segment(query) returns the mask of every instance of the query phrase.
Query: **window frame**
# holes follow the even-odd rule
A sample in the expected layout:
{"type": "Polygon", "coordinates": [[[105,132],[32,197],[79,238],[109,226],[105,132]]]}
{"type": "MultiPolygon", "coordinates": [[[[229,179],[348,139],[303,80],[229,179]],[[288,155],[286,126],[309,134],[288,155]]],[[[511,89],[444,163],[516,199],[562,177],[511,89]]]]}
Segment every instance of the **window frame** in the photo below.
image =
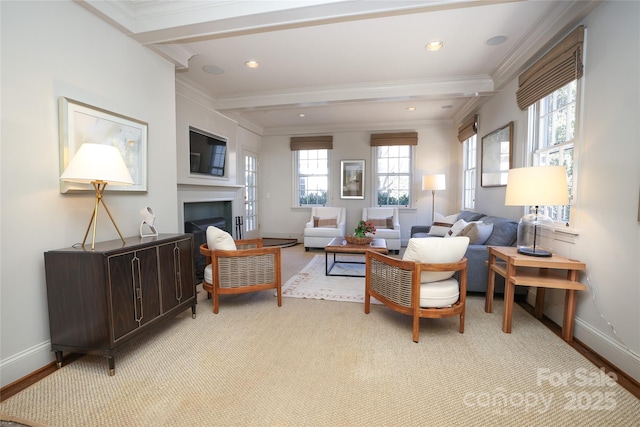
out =
{"type": "Polygon", "coordinates": [[[475,134],[463,141],[463,159],[462,182],[462,192],[461,203],[464,210],[474,210],[477,196],[477,173],[478,153],[477,134],[475,134]],[[471,153],[469,145],[473,140],[473,149],[471,153]],[[470,195],[472,199],[471,203],[467,203],[470,195]],[[470,160],[472,160],[473,165],[470,167],[470,160]]]}
{"type": "Polygon", "coordinates": [[[293,174],[294,178],[293,193],[293,206],[297,208],[309,208],[319,206],[325,206],[328,200],[331,200],[331,180],[332,150],[325,148],[318,149],[296,150],[292,151],[293,174]],[[327,184],[324,203],[308,204],[300,204],[300,177],[306,177],[308,176],[326,176],[326,180],[327,184]],[[327,151],[327,174],[300,174],[300,152],[309,152],[312,151],[327,151]]]}
{"type": "MultiPolygon", "coordinates": [[[[540,209],[554,221],[557,229],[563,229],[567,230],[575,226],[576,217],[575,213],[577,188],[577,152],[580,140],[581,116],[581,96],[583,91],[584,77],[574,80],[529,106],[527,110],[528,115],[527,122],[528,129],[526,159],[525,166],[532,166],[559,165],[567,166],[565,161],[554,163],[543,160],[546,155],[548,159],[550,154],[557,152],[560,159],[564,159],[566,151],[572,151],[570,174],[568,167],[569,199],[569,204],[561,206],[541,206],[540,209]],[[542,103],[571,84],[575,84],[574,112],[573,138],[556,144],[548,145],[540,148],[541,109],[542,103]],[[563,211],[568,215],[568,220],[559,215],[563,211]]],[[[554,114],[559,109],[555,109],[546,113],[546,115],[554,114]]],[[[562,108],[566,108],[569,104],[565,104],[562,108]]],[[[527,212],[531,207],[525,207],[527,212]]]]}
{"type": "Polygon", "coordinates": [[[373,184],[371,187],[372,200],[374,201],[373,206],[388,207],[394,207],[401,209],[412,208],[414,204],[415,192],[413,186],[413,180],[415,169],[415,146],[409,144],[407,145],[380,145],[372,146],[372,166],[373,184]],[[379,190],[379,178],[381,175],[388,176],[401,176],[406,177],[407,181],[408,200],[406,204],[387,204],[381,205],[378,198],[379,190]],[[378,150],[384,148],[390,149],[396,147],[408,147],[409,151],[407,158],[409,162],[409,171],[401,173],[383,173],[379,172],[379,162],[378,150]]]}

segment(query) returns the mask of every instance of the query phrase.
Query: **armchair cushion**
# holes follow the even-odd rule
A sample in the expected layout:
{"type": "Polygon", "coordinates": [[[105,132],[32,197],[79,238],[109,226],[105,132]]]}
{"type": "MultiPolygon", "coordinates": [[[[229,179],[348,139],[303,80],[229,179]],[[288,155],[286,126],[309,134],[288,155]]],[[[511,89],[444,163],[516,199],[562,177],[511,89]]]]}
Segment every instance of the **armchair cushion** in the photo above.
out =
{"type": "MultiPolygon", "coordinates": [[[[422,238],[411,238],[408,243],[406,250],[403,256],[403,260],[424,263],[438,264],[443,263],[452,263],[460,261],[463,258],[469,243],[469,238],[465,236],[459,236],[446,239],[422,238]]],[[[443,272],[427,271],[421,273],[421,283],[426,283],[439,281],[448,279],[452,277],[455,272],[443,272]]]]}
{"type": "Polygon", "coordinates": [[[428,283],[422,283],[420,286],[420,307],[426,308],[435,307],[441,307],[450,306],[459,300],[459,282],[454,278],[449,278],[449,279],[428,283]]]}
{"type": "Polygon", "coordinates": [[[208,248],[216,250],[237,250],[234,240],[230,234],[225,231],[218,228],[214,226],[209,226],[206,231],[207,245],[208,248]]]}

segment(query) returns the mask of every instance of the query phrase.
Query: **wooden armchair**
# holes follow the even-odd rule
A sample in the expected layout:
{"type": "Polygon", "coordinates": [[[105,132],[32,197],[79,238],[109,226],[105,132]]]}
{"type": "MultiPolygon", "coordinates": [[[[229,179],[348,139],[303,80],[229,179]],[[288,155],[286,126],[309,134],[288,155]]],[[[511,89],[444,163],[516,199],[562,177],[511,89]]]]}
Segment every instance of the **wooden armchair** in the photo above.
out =
{"type": "Polygon", "coordinates": [[[463,257],[469,240],[465,237],[446,239],[410,239],[407,250],[411,249],[412,241],[420,240],[421,247],[425,244],[431,246],[429,255],[439,261],[425,263],[407,258],[406,253],[402,260],[371,251],[366,252],[365,314],[370,312],[370,298],[373,297],[393,310],[413,317],[413,341],[417,343],[419,339],[419,318],[439,318],[460,315],[460,333],[464,332],[467,274],[467,259],[463,257]],[[447,245],[454,242],[443,242],[454,239],[467,239],[466,243],[462,241],[457,242],[455,251],[442,251],[442,244],[447,245]]]}
{"type": "Polygon", "coordinates": [[[281,283],[281,254],[280,247],[263,247],[262,239],[246,239],[244,240],[235,240],[236,250],[209,249],[207,244],[202,244],[199,249],[201,254],[206,257],[206,264],[203,283],[203,289],[213,296],[213,313],[217,314],[219,309],[219,294],[238,294],[272,289],[276,289],[278,306],[282,306],[281,283]]]}

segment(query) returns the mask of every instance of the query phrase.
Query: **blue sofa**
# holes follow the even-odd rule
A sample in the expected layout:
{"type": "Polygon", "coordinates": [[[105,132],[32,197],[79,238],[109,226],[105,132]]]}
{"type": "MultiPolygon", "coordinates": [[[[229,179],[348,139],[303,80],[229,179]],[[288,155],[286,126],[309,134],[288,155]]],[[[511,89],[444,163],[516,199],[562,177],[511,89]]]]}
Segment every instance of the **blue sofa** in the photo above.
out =
{"type": "MultiPolygon", "coordinates": [[[[486,224],[493,224],[493,230],[487,241],[481,245],[469,245],[465,255],[468,261],[467,291],[486,293],[488,270],[487,266],[488,256],[487,246],[516,246],[518,222],[505,218],[493,216],[489,216],[478,212],[463,210],[458,215],[457,220],[462,219],[468,222],[475,221],[481,221],[486,224]]],[[[429,237],[438,238],[429,234],[430,226],[411,226],[411,238],[429,237]]],[[[496,278],[495,293],[504,293],[504,279],[498,275],[496,278]]],[[[526,288],[522,287],[516,287],[516,293],[520,295],[526,293],[526,288]]]]}

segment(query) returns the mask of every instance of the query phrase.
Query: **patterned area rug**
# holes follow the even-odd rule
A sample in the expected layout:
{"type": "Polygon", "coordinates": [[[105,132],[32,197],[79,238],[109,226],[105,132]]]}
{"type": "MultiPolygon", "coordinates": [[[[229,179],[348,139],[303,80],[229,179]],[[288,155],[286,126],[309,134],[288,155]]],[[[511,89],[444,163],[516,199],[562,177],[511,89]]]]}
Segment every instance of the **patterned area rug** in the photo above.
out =
{"type": "MultiPolygon", "coordinates": [[[[365,269],[365,264],[341,263],[334,264],[330,274],[359,275],[363,277],[325,276],[325,255],[316,255],[307,265],[283,285],[283,297],[316,299],[338,301],[355,302],[364,303],[365,281],[364,277],[365,269]]],[[[338,260],[364,262],[364,256],[338,256],[338,260]]],[[[330,264],[333,262],[332,257],[328,257],[330,264]]],[[[373,297],[372,302],[377,303],[373,297]]]]}

